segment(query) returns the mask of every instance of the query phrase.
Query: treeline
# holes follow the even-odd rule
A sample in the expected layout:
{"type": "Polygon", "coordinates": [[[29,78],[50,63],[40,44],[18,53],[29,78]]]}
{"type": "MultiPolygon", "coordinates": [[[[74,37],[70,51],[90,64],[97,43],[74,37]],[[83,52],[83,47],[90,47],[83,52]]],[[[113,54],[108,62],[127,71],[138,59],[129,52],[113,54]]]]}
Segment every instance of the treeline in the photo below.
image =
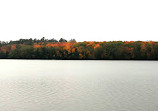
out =
{"type": "Polygon", "coordinates": [[[107,41],[101,42],[76,42],[76,40],[72,39],[68,41],[62,38],[59,41],[55,39],[45,39],[44,37],[40,39],[21,39],[16,41],[4,42],[0,41],[0,58],[3,59],[59,59],[64,60],[62,59],[69,60],[158,60],[158,42],[150,41],[115,41],[105,42],[107,41]]]}

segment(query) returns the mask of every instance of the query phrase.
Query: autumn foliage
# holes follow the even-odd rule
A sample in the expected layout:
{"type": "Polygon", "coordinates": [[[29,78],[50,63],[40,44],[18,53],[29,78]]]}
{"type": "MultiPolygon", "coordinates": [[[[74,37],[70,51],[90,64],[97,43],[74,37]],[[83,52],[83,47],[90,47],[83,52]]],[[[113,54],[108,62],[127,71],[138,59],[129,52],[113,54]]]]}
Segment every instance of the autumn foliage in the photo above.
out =
{"type": "Polygon", "coordinates": [[[73,38],[73,40],[68,42],[64,39],[61,39],[60,42],[54,39],[48,40],[44,38],[40,39],[42,40],[22,39],[21,39],[17,41],[4,42],[0,42],[0,58],[5,58],[10,59],[8,58],[17,59],[57,59],[78,60],[127,60],[158,60],[158,42],[150,41],[123,41],[95,42],[94,41],[90,42],[76,42],[73,38]]]}

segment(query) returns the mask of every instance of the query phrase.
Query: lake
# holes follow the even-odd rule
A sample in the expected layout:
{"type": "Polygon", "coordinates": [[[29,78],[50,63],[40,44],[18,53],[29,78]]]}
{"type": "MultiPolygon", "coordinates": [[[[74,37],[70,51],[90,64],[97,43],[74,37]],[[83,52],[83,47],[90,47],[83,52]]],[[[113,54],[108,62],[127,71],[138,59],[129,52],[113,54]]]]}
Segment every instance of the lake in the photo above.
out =
{"type": "Polygon", "coordinates": [[[158,61],[92,61],[82,60],[78,61],[58,60],[0,60],[0,107],[1,111],[157,111],[158,109],[158,61]]]}

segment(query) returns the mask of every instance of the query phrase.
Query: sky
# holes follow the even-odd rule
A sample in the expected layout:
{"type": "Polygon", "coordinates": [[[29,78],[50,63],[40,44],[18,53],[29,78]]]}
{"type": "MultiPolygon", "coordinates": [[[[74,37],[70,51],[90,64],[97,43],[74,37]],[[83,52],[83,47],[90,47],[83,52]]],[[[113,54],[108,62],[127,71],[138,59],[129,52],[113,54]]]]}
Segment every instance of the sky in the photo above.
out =
{"type": "Polygon", "coordinates": [[[17,40],[22,38],[24,39],[35,38],[39,39],[43,37],[49,39],[54,38],[58,40],[62,38],[69,40],[73,38],[79,41],[116,41],[120,40],[125,41],[137,40],[148,41],[146,40],[158,41],[158,0],[0,0],[0,40],[2,41],[17,40]]]}

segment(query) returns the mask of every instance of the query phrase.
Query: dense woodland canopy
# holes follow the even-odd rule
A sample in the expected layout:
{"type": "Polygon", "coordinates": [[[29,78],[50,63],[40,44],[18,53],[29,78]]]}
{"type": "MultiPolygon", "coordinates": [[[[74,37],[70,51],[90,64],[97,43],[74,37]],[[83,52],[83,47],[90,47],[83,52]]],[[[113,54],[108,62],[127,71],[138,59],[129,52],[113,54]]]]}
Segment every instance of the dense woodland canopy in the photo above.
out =
{"type": "Polygon", "coordinates": [[[12,41],[8,42],[0,41],[0,58],[3,59],[56,59],[77,60],[158,60],[158,42],[150,41],[115,41],[105,42],[107,41],[101,42],[85,42],[87,41],[81,42],[76,42],[75,38],[68,41],[62,38],[59,41],[55,39],[49,39],[51,40],[45,39],[44,37],[40,39],[21,39],[16,41],[12,41]]]}

